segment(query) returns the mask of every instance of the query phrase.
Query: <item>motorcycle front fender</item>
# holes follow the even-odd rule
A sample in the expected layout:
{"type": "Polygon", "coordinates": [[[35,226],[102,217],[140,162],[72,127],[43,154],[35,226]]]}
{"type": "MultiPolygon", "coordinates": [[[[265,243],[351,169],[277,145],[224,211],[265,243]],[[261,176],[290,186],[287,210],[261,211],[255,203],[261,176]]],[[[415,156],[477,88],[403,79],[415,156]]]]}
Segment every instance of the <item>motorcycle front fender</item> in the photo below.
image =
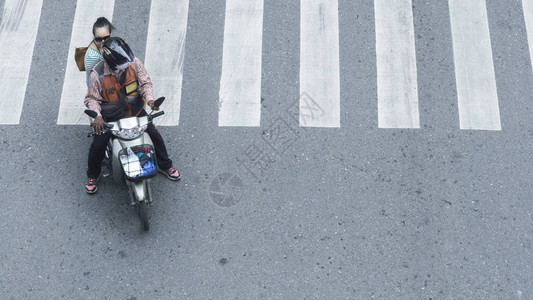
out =
{"type": "Polygon", "coordinates": [[[143,181],[135,182],[129,182],[130,187],[134,196],[137,201],[146,201],[148,200],[149,190],[148,186],[149,182],[149,180],[141,180],[143,181]]]}

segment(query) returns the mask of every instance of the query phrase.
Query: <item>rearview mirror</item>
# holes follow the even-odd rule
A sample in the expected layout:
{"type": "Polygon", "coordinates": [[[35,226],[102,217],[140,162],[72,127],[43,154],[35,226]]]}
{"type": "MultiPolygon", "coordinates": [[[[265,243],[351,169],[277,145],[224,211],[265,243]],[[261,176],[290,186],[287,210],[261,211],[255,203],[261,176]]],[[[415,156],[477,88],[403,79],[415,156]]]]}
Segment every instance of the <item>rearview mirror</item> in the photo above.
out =
{"type": "Polygon", "coordinates": [[[156,101],[155,99],[154,105],[155,107],[159,107],[163,102],[165,99],[165,97],[162,97],[158,98],[156,101]]]}

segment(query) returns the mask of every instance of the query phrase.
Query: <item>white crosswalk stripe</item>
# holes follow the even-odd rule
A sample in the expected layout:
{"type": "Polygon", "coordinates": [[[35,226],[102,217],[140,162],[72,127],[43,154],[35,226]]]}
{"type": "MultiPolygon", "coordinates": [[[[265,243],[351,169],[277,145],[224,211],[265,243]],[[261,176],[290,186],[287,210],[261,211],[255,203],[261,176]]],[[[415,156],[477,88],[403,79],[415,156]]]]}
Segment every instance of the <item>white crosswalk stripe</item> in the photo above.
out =
{"type": "Polygon", "coordinates": [[[222,70],[220,85],[219,100],[220,104],[218,126],[260,126],[261,104],[261,70],[262,48],[263,14],[263,0],[226,0],[226,8],[223,53],[222,70]]]}
{"type": "Polygon", "coordinates": [[[460,120],[460,129],[466,129],[501,130],[500,117],[491,45],[485,0],[471,0],[467,1],[457,0],[449,0],[449,6],[454,54],[455,68],[460,120]]]}
{"type": "Polygon", "coordinates": [[[419,128],[418,95],[417,75],[412,7],[412,0],[374,0],[375,14],[376,34],[377,74],[378,100],[378,127],[383,128],[419,128]]]}
{"type": "MultiPolygon", "coordinates": [[[[301,29],[300,44],[300,94],[307,94],[308,98],[312,99],[318,107],[322,108],[322,112],[308,116],[299,113],[299,126],[314,127],[340,127],[340,81],[339,58],[339,36],[338,13],[338,0],[301,0],[301,6],[300,31],[301,29]]],[[[309,108],[309,104],[306,97],[300,97],[300,111],[302,112],[309,108]]]]}
{"type": "Polygon", "coordinates": [[[0,124],[18,124],[21,116],[31,64],[40,18],[42,4],[42,0],[5,0],[0,27],[0,49],[2,49],[2,55],[0,55],[0,91],[4,94],[0,98],[0,124]]]}
{"type": "Polygon", "coordinates": [[[88,119],[83,112],[86,109],[83,102],[87,89],[85,73],[80,73],[75,62],[74,57],[75,47],[86,47],[88,42],[92,40],[92,25],[97,18],[103,16],[112,22],[112,18],[114,7],[114,0],[78,0],[75,13],[72,33],[67,60],[67,64],[63,86],[57,123],[68,125],[84,125],[88,124],[88,119]]]}
{"type": "MultiPolygon", "coordinates": [[[[374,6],[376,37],[376,74],[377,88],[378,128],[420,128],[418,97],[417,59],[415,50],[412,0],[375,0],[374,6]]],[[[459,128],[470,130],[501,130],[498,97],[485,0],[448,0],[453,52],[459,114],[459,128]]],[[[264,0],[226,0],[223,46],[220,50],[222,61],[220,80],[218,126],[261,126],[261,93],[262,44],[264,0]]],[[[350,101],[340,97],[339,43],[343,38],[339,33],[338,0],[300,0],[300,95],[300,127],[341,127],[341,101],[350,101]]],[[[152,0],[146,43],[145,64],[152,78],[156,95],[166,95],[165,116],[160,119],[159,125],[176,126],[180,123],[183,71],[188,18],[189,0],[168,3],[161,0],[152,0]]],[[[0,59],[0,89],[11,97],[0,97],[0,124],[18,124],[20,120],[39,22],[42,0],[5,0],[0,28],[0,46],[4,51],[0,59]]],[[[104,16],[111,20],[115,4],[113,0],[78,0],[75,13],[59,110],[56,124],[87,124],[84,112],[83,98],[86,92],[85,75],[77,70],[74,60],[74,48],[85,46],[91,39],[91,25],[97,17],[104,16]]],[[[523,10],[532,62],[533,55],[533,0],[522,0],[523,10]]]]}
{"type": "Polygon", "coordinates": [[[525,22],[527,33],[528,42],[530,55],[530,62],[533,62],[533,8],[533,0],[522,0],[522,4],[525,22]]]}
{"type": "Polygon", "coordinates": [[[179,124],[183,70],[189,1],[188,0],[176,1],[152,0],[151,5],[150,20],[148,29],[147,38],[145,66],[151,77],[156,95],[154,96],[162,95],[166,97],[165,108],[165,114],[158,121],[158,125],[170,126],[174,126],[179,124]]]}

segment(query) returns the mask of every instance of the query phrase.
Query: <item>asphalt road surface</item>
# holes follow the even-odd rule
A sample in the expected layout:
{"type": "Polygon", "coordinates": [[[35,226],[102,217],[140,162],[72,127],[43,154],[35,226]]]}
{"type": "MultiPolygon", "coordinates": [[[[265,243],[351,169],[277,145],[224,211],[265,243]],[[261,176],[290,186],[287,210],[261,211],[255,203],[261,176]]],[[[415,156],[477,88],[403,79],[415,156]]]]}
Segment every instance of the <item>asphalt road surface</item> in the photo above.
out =
{"type": "MultiPolygon", "coordinates": [[[[373,1],[338,1],[340,76],[340,128],[299,127],[300,71],[300,1],[266,0],[263,11],[260,127],[218,126],[219,94],[223,54],[225,1],[189,0],[179,126],[159,126],[182,180],[174,183],[159,175],[152,181],[155,202],[150,208],[150,232],[142,232],[135,211],[129,206],[127,188],[113,184],[111,177],[102,177],[96,195],[85,194],[87,151],[92,140],[85,137],[89,126],[56,125],[77,1],[44,0],[19,124],[0,125],[0,299],[402,299],[533,299],[533,219],[532,156],[533,136],[532,71],[522,1],[486,1],[501,126],[501,130],[468,130],[460,127],[448,1],[412,1],[420,128],[381,128],[378,124],[375,14],[373,1]],[[278,133],[283,132],[284,143],[278,143],[278,133]]],[[[144,61],[151,1],[116,1],[113,16],[115,35],[123,37],[144,61]]]]}

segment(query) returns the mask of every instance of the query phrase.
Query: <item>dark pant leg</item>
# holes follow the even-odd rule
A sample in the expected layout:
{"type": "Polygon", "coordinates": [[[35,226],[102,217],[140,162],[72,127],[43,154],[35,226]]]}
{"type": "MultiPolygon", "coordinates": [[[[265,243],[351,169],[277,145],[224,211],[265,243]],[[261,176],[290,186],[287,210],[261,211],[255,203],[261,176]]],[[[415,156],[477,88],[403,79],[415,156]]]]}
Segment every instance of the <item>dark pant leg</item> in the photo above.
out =
{"type": "Polygon", "coordinates": [[[92,143],[90,147],[88,158],[88,165],[87,176],[90,178],[96,178],[100,175],[101,169],[100,163],[101,163],[105,156],[105,151],[112,133],[108,131],[103,134],[99,135],[95,135],[92,143]]]}
{"type": "Polygon", "coordinates": [[[162,137],[158,131],[153,124],[149,124],[148,128],[146,130],[152,141],[154,146],[158,162],[159,168],[166,170],[172,166],[172,160],[168,156],[167,150],[164,141],[162,137]]]}

